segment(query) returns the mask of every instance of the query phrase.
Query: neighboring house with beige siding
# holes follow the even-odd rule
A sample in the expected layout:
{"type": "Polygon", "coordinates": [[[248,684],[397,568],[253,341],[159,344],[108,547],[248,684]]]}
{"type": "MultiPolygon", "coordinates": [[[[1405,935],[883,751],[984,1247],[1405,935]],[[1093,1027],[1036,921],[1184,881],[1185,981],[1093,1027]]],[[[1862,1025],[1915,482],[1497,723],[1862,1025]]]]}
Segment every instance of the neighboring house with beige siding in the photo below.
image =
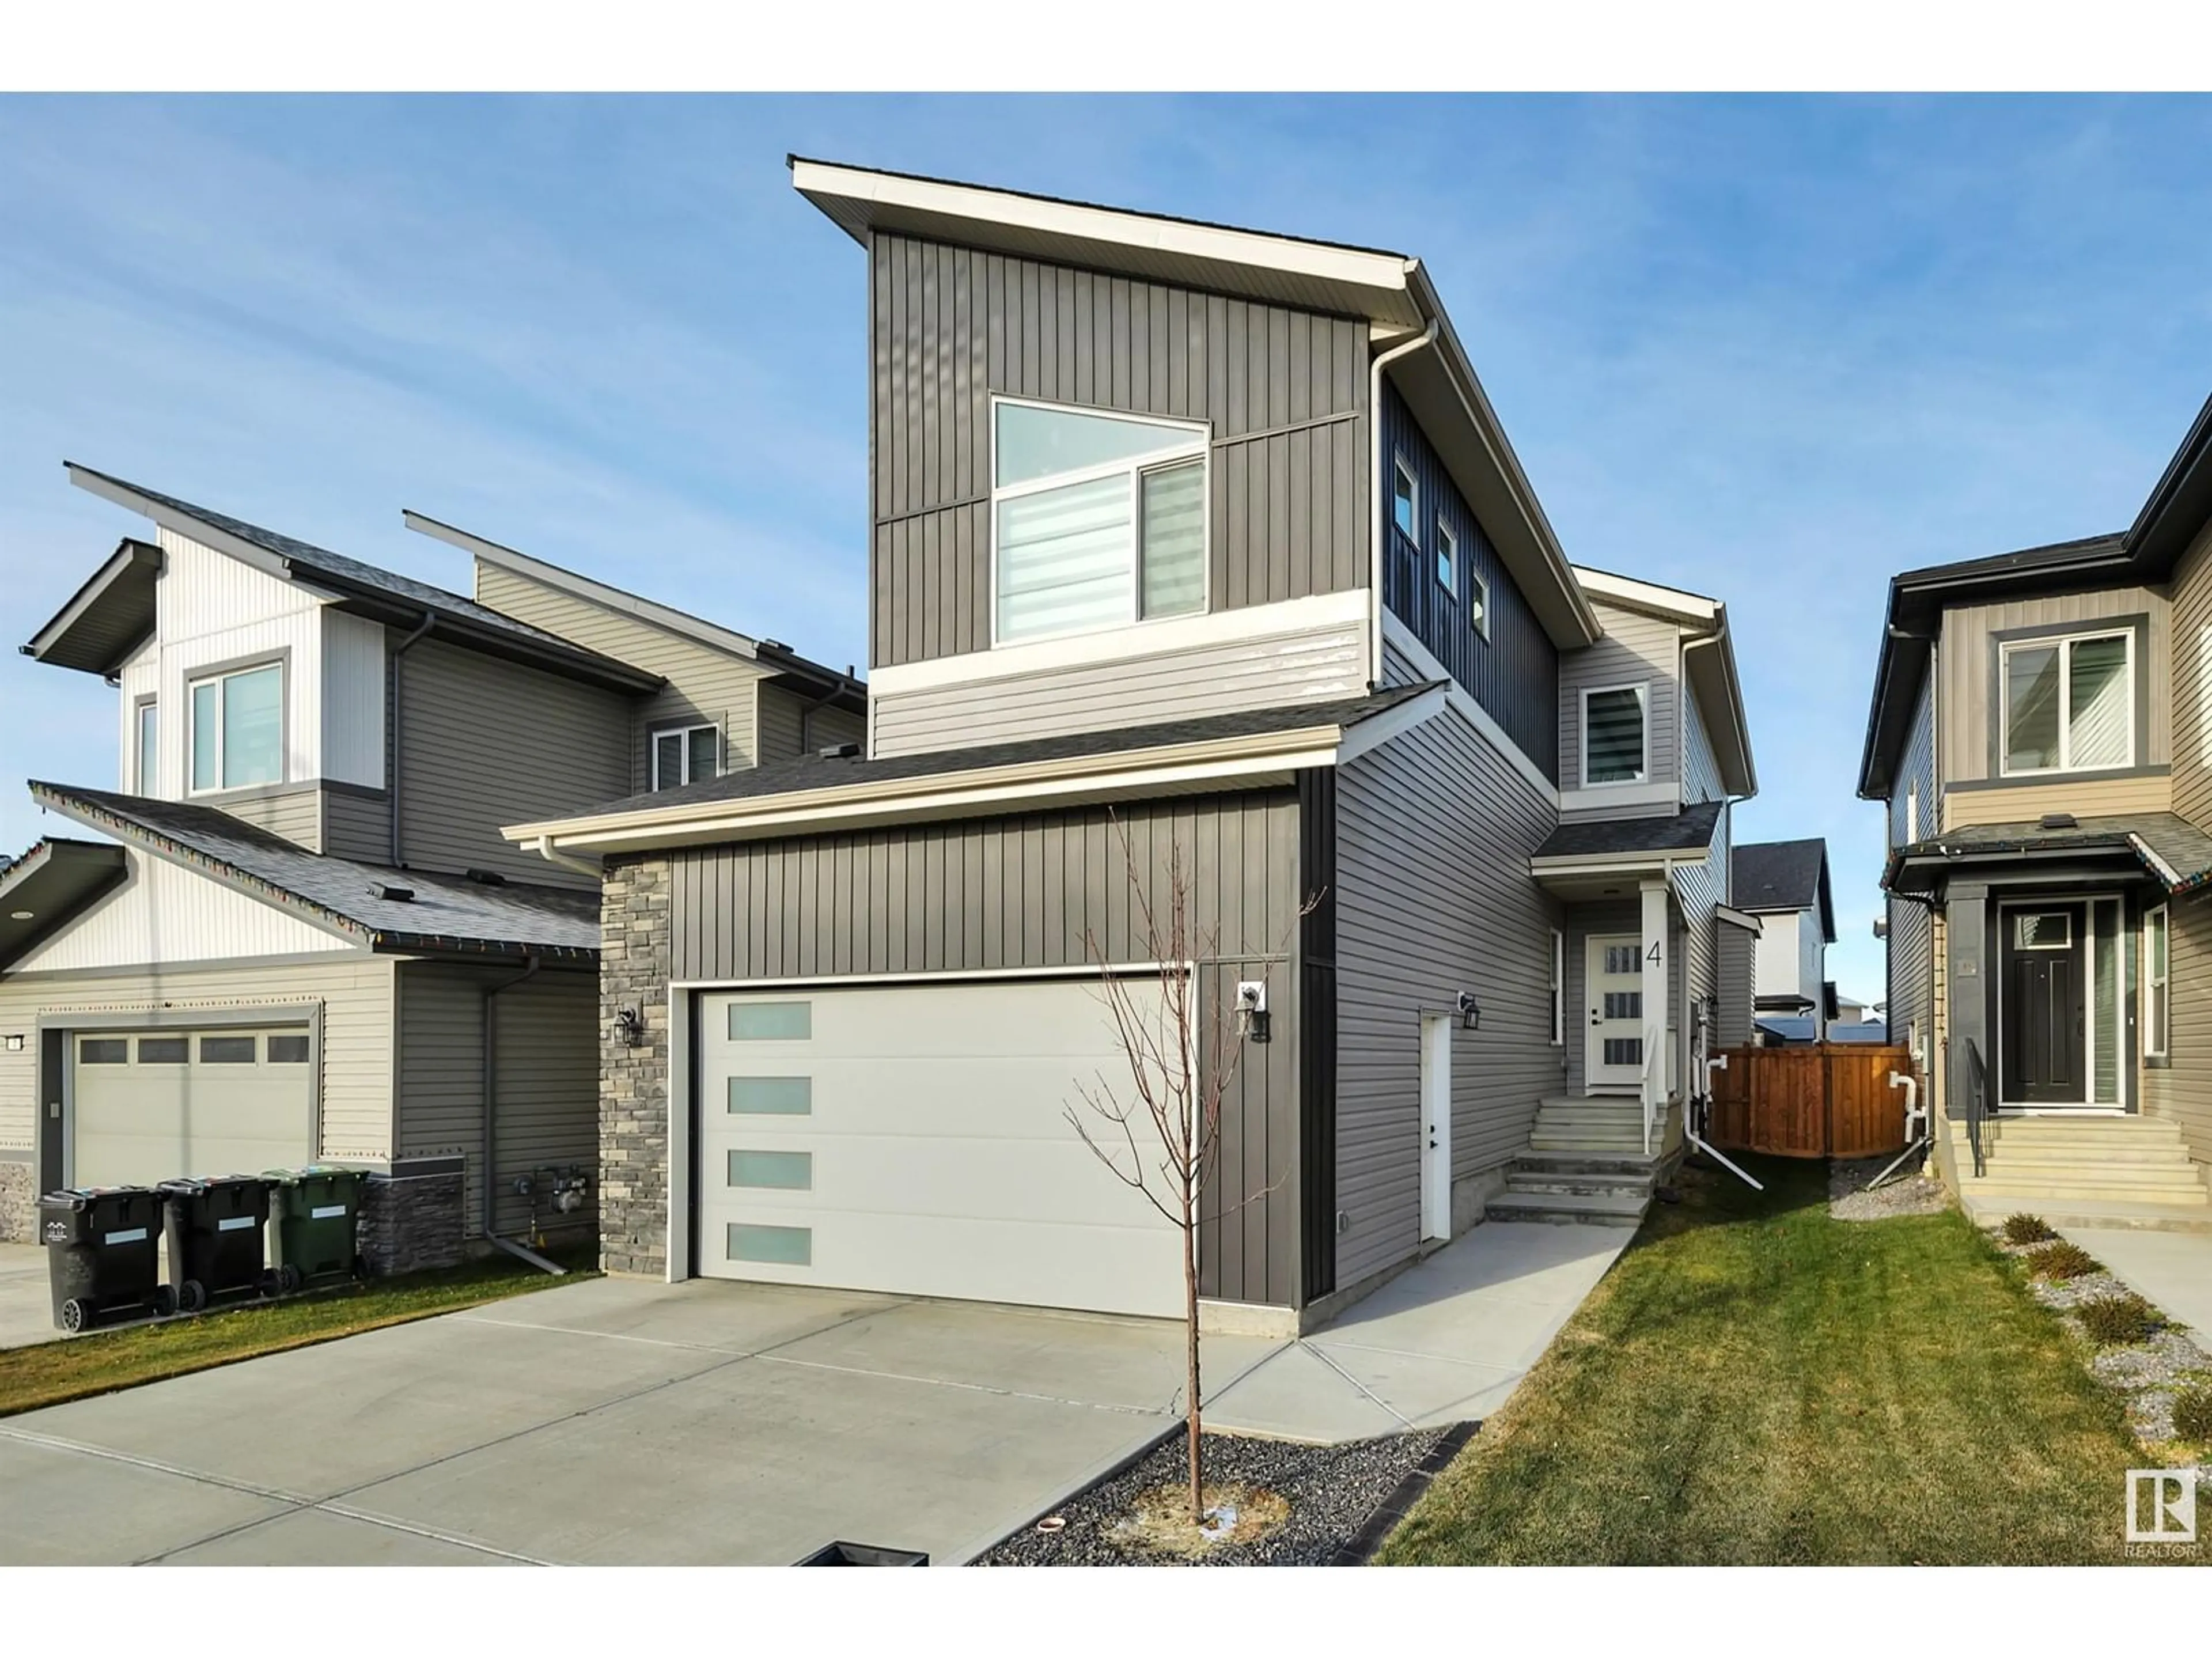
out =
{"type": "Polygon", "coordinates": [[[26,648],[45,662],[106,677],[118,690],[118,790],[33,781],[41,807],[109,841],[52,836],[0,872],[0,1237],[28,1237],[38,1191],[325,1160],[370,1169],[363,1254],[378,1271],[450,1260],[485,1233],[516,1238],[592,1224],[597,1185],[598,873],[586,863],[555,866],[499,836],[501,824],[651,785],[652,746],[670,724],[708,718],[745,741],[697,744],[693,778],[753,763],[752,709],[763,699],[789,698],[807,712],[769,753],[789,759],[803,731],[830,744],[859,738],[865,705],[848,676],[502,549],[478,556],[478,599],[469,599],[84,468],[71,481],[152,521],[153,539],[130,538],[26,648]],[[551,1206],[559,1184],[580,1182],[584,1209],[551,1206]]]}
{"type": "Polygon", "coordinates": [[[1306,1328],[1477,1222],[1637,1219],[1674,1153],[1719,1006],[1726,908],[1730,807],[1756,787],[1725,609],[1717,600],[1568,562],[1419,263],[1400,256],[799,160],[797,189],[865,251],[867,276],[871,655],[866,744],[507,828],[515,847],[605,861],[605,928],[625,947],[605,974],[602,1260],[613,1271],[849,1287],[1153,1315],[1180,1309],[1180,1279],[1151,1208],[1103,1170],[1062,1115],[1079,1084],[1127,1072],[1096,997],[1102,962],[1188,1009],[1202,1038],[1231,1033],[1237,1057],[1199,1250],[1206,1317],[1234,1328],[1306,1328]],[[1140,923],[1180,866],[1205,945],[1188,960],[1158,960],[1140,923]]]}
{"type": "Polygon", "coordinates": [[[2030,1208],[2049,1218],[2212,1229],[2212,918],[2200,896],[2212,883],[2212,714],[2205,702],[2212,637],[2212,404],[2209,402],[2129,531],[1904,574],[1893,579],[1859,787],[1888,810],[1888,1030],[1920,1054],[1940,1120],[1938,1165],[1983,1219],[2030,1208]]]}

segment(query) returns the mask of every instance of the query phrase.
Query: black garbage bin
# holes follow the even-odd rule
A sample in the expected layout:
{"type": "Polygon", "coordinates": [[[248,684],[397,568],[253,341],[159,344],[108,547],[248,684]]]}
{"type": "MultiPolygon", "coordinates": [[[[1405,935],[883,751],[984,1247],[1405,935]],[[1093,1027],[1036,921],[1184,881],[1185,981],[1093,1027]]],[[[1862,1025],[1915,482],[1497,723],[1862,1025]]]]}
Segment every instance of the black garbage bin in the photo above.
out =
{"type": "Polygon", "coordinates": [[[275,1293],[276,1275],[264,1267],[264,1233],[270,1209],[269,1185],[259,1177],[235,1175],[209,1179],[181,1178],[161,1182],[157,1188],[164,1201],[169,1283],[179,1310],[194,1313],[215,1302],[275,1293]]]}
{"type": "Polygon", "coordinates": [[[155,1190],[142,1186],[61,1190],[43,1195],[39,1201],[40,1237],[48,1249],[53,1316],[58,1328],[74,1333],[133,1312],[165,1315],[175,1310],[174,1291],[160,1281],[158,1261],[161,1198],[155,1190]]]}
{"type": "Polygon", "coordinates": [[[830,1542],[795,1564],[800,1566],[927,1566],[928,1555],[921,1552],[838,1540],[830,1542]]]}

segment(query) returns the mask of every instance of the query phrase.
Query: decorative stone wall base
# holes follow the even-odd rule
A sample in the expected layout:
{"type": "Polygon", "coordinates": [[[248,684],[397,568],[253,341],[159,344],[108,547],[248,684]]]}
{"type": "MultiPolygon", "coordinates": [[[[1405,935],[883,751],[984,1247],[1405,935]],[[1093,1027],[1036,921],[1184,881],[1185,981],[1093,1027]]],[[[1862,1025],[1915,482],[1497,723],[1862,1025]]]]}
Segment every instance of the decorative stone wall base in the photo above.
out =
{"type": "Polygon", "coordinates": [[[457,1266],[464,1260],[462,1170],[458,1167],[430,1174],[370,1175],[362,1194],[357,1225],[357,1249],[371,1276],[382,1277],[457,1266]]]}
{"type": "Polygon", "coordinates": [[[37,1235],[36,1217],[37,1186],[35,1170],[29,1163],[0,1161],[0,1243],[36,1243],[37,1235]]]}
{"type": "Polygon", "coordinates": [[[602,884],[600,1163],[598,1199],[601,1267],[611,1273],[662,1278],[667,1270],[667,1133],[668,979],[672,940],[669,864],[665,857],[629,863],[608,860],[602,884]],[[638,1010],[644,1022],[641,1040],[633,1047],[620,1036],[617,1013],[625,1007],[638,1010]]]}

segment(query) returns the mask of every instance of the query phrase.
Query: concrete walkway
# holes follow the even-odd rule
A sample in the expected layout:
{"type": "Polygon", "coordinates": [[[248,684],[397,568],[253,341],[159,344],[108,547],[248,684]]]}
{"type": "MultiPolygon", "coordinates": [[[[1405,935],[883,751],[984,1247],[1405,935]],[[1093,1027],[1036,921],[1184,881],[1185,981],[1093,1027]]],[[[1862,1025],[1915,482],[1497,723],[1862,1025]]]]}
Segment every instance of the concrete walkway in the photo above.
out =
{"type": "Polygon", "coordinates": [[[2189,1327],[2198,1347],[2212,1352],[2212,1234],[2170,1232],[2142,1229],[2061,1226],[2060,1232],[2103,1262],[2113,1273],[2172,1319],[2189,1327]]]}
{"type": "Polygon", "coordinates": [[[1483,1224],[1393,1280],[1323,1329],[1292,1343],[1219,1392],[1209,1405],[1207,1420],[1214,1427],[1311,1442],[1339,1442],[1489,1417],[1499,1408],[1634,1235],[1626,1228],[1501,1222],[1483,1224]]]}
{"type": "Polygon", "coordinates": [[[53,1324],[46,1251],[33,1244],[0,1243],[0,1349],[28,1346],[60,1338],[63,1334],[53,1324]]]}

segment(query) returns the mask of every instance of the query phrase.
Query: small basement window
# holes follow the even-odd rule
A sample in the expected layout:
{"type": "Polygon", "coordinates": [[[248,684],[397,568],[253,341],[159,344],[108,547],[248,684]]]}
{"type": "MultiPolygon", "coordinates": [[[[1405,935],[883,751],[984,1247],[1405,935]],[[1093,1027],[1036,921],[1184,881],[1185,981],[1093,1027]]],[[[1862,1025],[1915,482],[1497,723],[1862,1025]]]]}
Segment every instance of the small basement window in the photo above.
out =
{"type": "Polygon", "coordinates": [[[652,741],[652,788],[656,792],[704,781],[720,775],[720,747],[719,728],[710,724],[655,731],[652,741]]]}

